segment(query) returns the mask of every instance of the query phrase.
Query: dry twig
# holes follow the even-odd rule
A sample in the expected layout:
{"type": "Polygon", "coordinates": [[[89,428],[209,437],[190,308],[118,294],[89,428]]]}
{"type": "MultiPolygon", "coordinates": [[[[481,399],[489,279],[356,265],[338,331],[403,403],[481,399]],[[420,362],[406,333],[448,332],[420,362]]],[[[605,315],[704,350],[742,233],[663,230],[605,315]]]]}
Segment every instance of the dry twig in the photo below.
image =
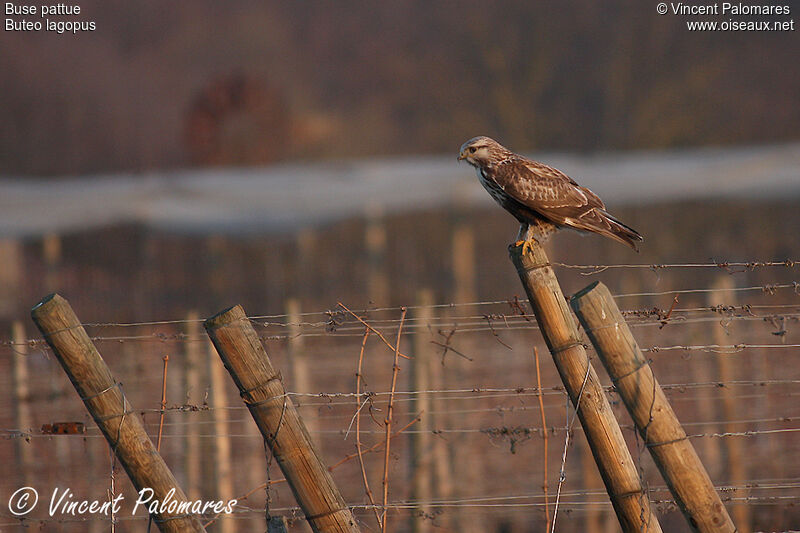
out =
{"type": "Polygon", "coordinates": [[[661,324],[658,329],[662,329],[668,324],[673,312],[674,311],[679,299],[679,295],[675,294],[672,304],[668,311],[661,321],[661,324]]]}
{"type": "MultiPolygon", "coordinates": [[[[375,333],[392,351],[396,352],[398,356],[407,359],[411,358],[399,352],[398,352],[397,348],[390,343],[380,332],[374,328],[364,320],[348,308],[341,302],[336,303],[361,323],[369,330],[375,333]]],[[[405,307],[401,308],[404,317],[406,311],[405,307]]],[[[398,339],[399,341],[399,334],[398,339]]]]}
{"type": "Polygon", "coordinates": [[[502,340],[499,335],[494,328],[492,321],[492,315],[483,315],[483,317],[486,321],[492,334],[498,342],[509,350],[513,350],[513,348],[502,340]]]}
{"type": "MultiPolygon", "coordinates": [[[[391,439],[401,434],[412,425],[421,420],[422,411],[420,413],[402,428],[391,435],[391,439]]],[[[332,471],[345,463],[358,456],[360,454],[356,453],[345,456],[343,459],[329,467],[328,470],[332,471]]],[[[380,447],[384,445],[385,441],[380,441],[371,447],[361,451],[362,454],[378,451],[380,447]]]]}
{"type": "Polygon", "coordinates": [[[360,466],[365,492],[372,508],[379,527],[381,526],[381,518],[378,512],[374,499],[373,494],[370,488],[363,458],[362,447],[360,433],[360,422],[361,416],[360,401],[363,363],[365,348],[371,329],[368,325],[364,333],[358,363],[356,377],[356,401],[358,410],[356,414],[356,448],[360,466]]]}
{"type": "MultiPolygon", "coordinates": [[[[160,447],[161,443],[166,407],[166,395],[167,375],[169,355],[164,355],[163,358],[162,391],[160,407],[160,416],[156,447],[156,451],[160,453],[160,447]]],[[[147,531],[149,532],[151,528],[153,519],[152,515],[149,516],[147,531]]]]}
{"type": "MultiPolygon", "coordinates": [[[[470,357],[457,350],[448,344],[443,343],[433,340],[432,339],[431,343],[441,347],[444,349],[442,356],[442,360],[448,351],[450,351],[469,361],[473,361],[474,360],[470,357]]],[[[450,336],[447,337],[449,343],[450,336]]]]}
{"type": "Polygon", "coordinates": [[[160,452],[160,448],[166,408],[166,397],[167,375],[169,355],[164,355],[163,360],[162,393],[160,407],[160,417],[158,434],[157,439],[157,451],[160,452]]]}

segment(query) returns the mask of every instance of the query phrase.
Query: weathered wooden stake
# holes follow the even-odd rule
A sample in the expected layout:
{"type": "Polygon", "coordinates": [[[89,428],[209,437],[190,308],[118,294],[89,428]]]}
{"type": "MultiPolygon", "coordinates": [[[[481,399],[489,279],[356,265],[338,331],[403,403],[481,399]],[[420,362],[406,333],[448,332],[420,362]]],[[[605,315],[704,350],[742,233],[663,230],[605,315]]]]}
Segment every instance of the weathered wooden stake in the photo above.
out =
{"type": "MultiPolygon", "coordinates": [[[[411,390],[417,391],[417,395],[413,397],[411,413],[422,413],[418,434],[413,432],[410,436],[412,453],[410,459],[411,489],[411,501],[426,502],[431,499],[432,479],[431,480],[432,466],[431,462],[432,454],[431,434],[434,429],[432,421],[430,393],[420,391],[431,391],[430,374],[431,364],[435,358],[434,347],[430,340],[430,335],[426,328],[431,324],[433,316],[433,294],[428,288],[418,291],[415,316],[421,328],[415,334],[410,376],[411,390]]],[[[430,519],[426,515],[430,513],[429,507],[423,503],[415,507],[410,519],[410,530],[416,533],[426,533],[434,529],[430,519]]]]}
{"type": "MultiPolygon", "coordinates": [[[[452,498],[454,493],[453,470],[453,448],[452,441],[445,438],[441,435],[436,435],[432,440],[431,458],[432,496],[439,500],[447,500],[452,498]]],[[[430,398],[430,408],[427,418],[423,414],[422,424],[429,424],[432,430],[448,427],[450,420],[442,396],[433,394],[430,398]]],[[[437,349],[430,357],[428,369],[430,390],[443,390],[447,388],[447,377],[440,354],[437,349]]],[[[455,530],[454,523],[454,512],[444,512],[436,519],[444,530],[455,530]]],[[[425,300],[427,305],[431,305],[435,302],[432,292],[426,295],[420,295],[420,300],[425,300]]],[[[438,310],[431,309],[433,321],[442,315],[438,310]]],[[[451,362],[454,355],[449,355],[451,362]]]]}
{"type": "MultiPolygon", "coordinates": [[[[703,438],[698,444],[698,451],[702,458],[707,471],[712,479],[721,479],[722,469],[721,449],[722,445],[719,438],[703,438]]],[[[707,434],[718,432],[719,428],[717,423],[719,407],[718,403],[709,399],[699,399],[692,404],[697,419],[704,423],[696,428],[700,433],[707,434]]],[[[709,383],[720,380],[716,371],[716,361],[710,357],[692,357],[687,363],[691,381],[698,383],[709,383]]],[[[690,343],[699,345],[707,343],[707,323],[701,323],[689,327],[690,343]]],[[[718,329],[723,329],[720,325],[718,329]]]]}
{"type": "MultiPolygon", "coordinates": [[[[12,326],[12,338],[14,345],[14,352],[12,356],[12,377],[14,392],[15,422],[18,430],[27,433],[32,431],[32,421],[30,405],[30,396],[28,364],[28,352],[24,327],[21,321],[13,321],[12,326]]],[[[17,463],[19,469],[21,486],[31,486],[31,469],[34,464],[33,448],[29,437],[15,439],[17,463]]]]}
{"type": "MultiPolygon", "coordinates": [[[[290,378],[293,390],[299,393],[312,393],[312,388],[307,350],[305,350],[301,324],[302,320],[300,300],[296,298],[291,298],[286,301],[285,308],[287,324],[287,342],[288,362],[290,370],[290,378]]],[[[317,412],[306,410],[304,422],[308,431],[314,435],[319,429],[317,412]]],[[[318,449],[322,449],[321,444],[317,442],[318,449]]]]}
{"type": "Polygon", "coordinates": [[[522,246],[509,246],[509,252],[529,299],[541,331],[571,400],[577,412],[611,501],[624,532],[657,533],[662,531],[641,483],[633,460],[599,379],[589,360],[568,305],[544,251],[540,245],[536,244],[524,255],[522,246]]]}
{"type": "MultiPolygon", "coordinates": [[[[48,233],[42,237],[41,248],[44,267],[43,283],[45,291],[54,292],[59,289],[62,266],[62,245],[60,236],[54,233],[48,233]]],[[[61,470],[66,469],[71,460],[70,439],[54,439],[55,461],[55,467],[61,470]]],[[[54,380],[50,383],[50,393],[52,397],[56,398],[65,393],[61,382],[54,380]]]]}
{"type": "MultiPolygon", "coordinates": [[[[454,302],[459,303],[476,302],[477,284],[475,242],[474,230],[466,223],[460,221],[453,230],[452,241],[452,252],[454,293],[453,294],[454,302]]],[[[466,308],[463,313],[468,314],[466,308]]]]}
{"type": "MultiPolygon", "coordinates": [[[[153,500],[164,502],[169,492],[174,490],[172,498],[179,502],[186,502],[187,498],[145,431],[142,420],[124,396],[121,385],[117,382],[66,300],[57,294],[51,294],[38,303],[31,311],[32,318],[52,349],[93,418],[111,446],[138,492],[149,487],[153,492],[153,500]]],[[[164,512],[152,514],[155,522],[162,532],[200,532],[205,530],[197,518],[183,514],[164,512]]]]}
{"type": "Polygon", "coordinates": [[[365,245],[367,253],[368,269],[368,284],[367,288],[369,300],[379,307],[388,305],[391,296],[390,291],[390,286],[387,275],[387,232],[384,217],[384,208],[378,204],[368,206],[366,214],[365,245]]]}
{"type": "MultiPolygon", "coordinates": [[[[726,454],[727,477],[730,484],[738,488],[732,493],[737,496],[748,496],[748,490],[745,486],[748,478],[746,453],[743,449],[744,439],[737,437],[724,439],[726,454]]],[[[734,432],[742,430],[741,424],[737,424],[733,421],[742,417],[741,410],[743,406],[738,403],[730,386],[725,386],[721,390],[723,413],[726,422],[724,428],[725,432],[734,432]]],[[[732,276],[723,273],[711,286],[717,291],[709,293],[708,304],[713,307],[721,306],[725,307],[735,305],[734,293],[730,291],[735,287],[732,276]]],[[[715,357],[717,364],[718,380],[724,383],[734,381],[738,378],[737,370],[741,365],[735,364],[731,357],[720,353],[715,357]]],[[[738,533],[749,533],[753,532],[751,510],[747,503],[739,501],[732,506],[732,512],[737,524],[738,533]]],[[[714,328],[714,342],[720,345],[730,344],[730,340],[727,336],[726,328],[719,326],[714,328]]]]}
{"type": "Polygon", "coordinates": [[[273,367],[264,348],[241,306],[235,306],[216,315],[205,322],[205,328],[224,364],[240,391],[241,395],[286,478],[313,531],[318,532],[359,532],[358,527],[325,465],[317,452],[305,427],[291,400],[287,395],[280,375],[273,367]]]}
{"type": "Polygon", "coordinates": [[[42,247],[43,257],[46,269],[45,272],[45,284],[46,290],[53,290],[60,285],[59,280],[61,267],[62,251],[61,239],[59,235],[52,233],[44,235],[42,242],[42,247]]]}
{"type": "MultiPolygon", "coordinates": [[[[221,363],[215,355],[214,350],[210,343],[206,342],[208,367],[210,376],[212,417],[216,435],[214,440],[215,444],[214,460],[216,484],[216,497],[221,500],[226,501],[236,497],[234,493],[234,479],[231,454],[232,447],[229,432],[230,427],[225,392],[225,383],[224,370],[221,363]]],[[[220,533],[234,533],[237,529],[236,520],[221,516],[218,521],[220,533]]]]}
{"type": "MultiPolygon", "coordinates": [[[[199,407],[203,400],[202,381],[202,350],[203,342],[197,342],[201,334],[199,323],[199,316],[197,312],[192,311],[187,314],[185,325],[185,333],[188,341],[184,343],[183,373],[185,382],[184,387],[187,403],[193,404],[199,407]]],[[[201,489],[203,465],[201,455],[200,424],[193,423],[186,426],[184,439],[184,466],[186,491],[192,500],[199,499],[203,491],[201,489]]],[[[204,413],[193,413],[192,417],[205,418],[204,413]]]]}
{"type": "Polygon", "coordinates": [[[23,281],[24,265],[24,255],[23,248],[20,242],[16,240],[0,238],[0,274],[0,320],[5,320],[15,316],[18,311],[22,289],[25,285],[23,281]]]}
{"type": "Polygon", "coordinates": [[[571,304],[609,374],[677,503],[693,530],[703,532],[721,532],[732,533],[736,530],[707,473],[656,379],[607,287],[598,281],[572,296],[571,304]]]}
{"type": "MultiPolygon", "coordinates": [[[[475,302],[477,298],[477,286],[475,240],[475,232],[467,219],[459,214],[455,216],[452,238],[452,270],[453,284],[452,301],[461,304],[475,302]]],[[[453,442],[450,448],[454,465],[461,465],[453,470],[454,487],[470,487],[472,491],[479,493],[483,491],[487,475],[484,470],[484,461],[477,460],[470,442],[459,439],[453,442]]],[[[491,527],[485,515],[478,513],[467,516],[463,511],[452,513],[452,527],[464,533],[482,533],[491,527]]],[[[460,384],[465,382],[472,371],[466,359],[450,354],[447,363],[447,370],[451,379],[460,384]]],[[[468,335],[458,341],[459,348],[466,354],[474,353],[477,349],[475,338],[468,335]]],[[[476,306],[469,305],[459,307],[459,312],[468,315],[479,314],[476,306]]]]}

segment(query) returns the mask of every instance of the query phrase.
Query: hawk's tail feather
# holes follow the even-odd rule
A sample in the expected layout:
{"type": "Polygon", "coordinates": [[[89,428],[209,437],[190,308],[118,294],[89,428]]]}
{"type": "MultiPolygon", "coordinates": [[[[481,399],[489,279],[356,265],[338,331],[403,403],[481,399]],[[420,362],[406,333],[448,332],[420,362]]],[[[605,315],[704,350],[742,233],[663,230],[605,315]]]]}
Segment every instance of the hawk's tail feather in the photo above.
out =
{"type": "Polygon", "coordinates": [[[605,211],[601,211],[602,216],[608,225],[608,229],[604,228],[601,233],[611,238],[629,246],[634,250],[639,252],[637,242],[645,240],[637,231],[618,220],[605,211]]]}

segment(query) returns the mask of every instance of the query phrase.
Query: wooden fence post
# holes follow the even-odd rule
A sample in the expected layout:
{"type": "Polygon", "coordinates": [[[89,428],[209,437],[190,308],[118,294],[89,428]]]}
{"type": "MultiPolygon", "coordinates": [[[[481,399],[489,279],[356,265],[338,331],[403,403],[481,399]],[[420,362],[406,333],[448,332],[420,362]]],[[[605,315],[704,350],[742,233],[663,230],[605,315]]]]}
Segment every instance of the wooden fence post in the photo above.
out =
{"type": "MultiPolygon", "coordinates": [[[[451,297],[454,303],[462,304],[477,302],[477,286],[475,240],[475,232],[464,216],[457,213],[454,223],[451,248],[453,285],[451,297]]],[[[463,467],[453,469],[454,485],[463,491],[465,487],[471,494],[483,492],[487,478],[483,461],[477,460],[471,443],[457,438],[450,447],[454,465],[462,465],[463,467]]],[[[464,533],[481,533],[491,528],[485,515],[478,513],[467,517],[463,509],[452,512],[452,527],[464,533]]],[[[453,380],[458,383],[464,383],[471,375],[470,362],[460,356],[448,360],[448,372],[453,380]]],[[[480,314],[478,305],[463,305],[457,309],[450,309],[455,324],[459,314],[468,315],[480,314]]],[[[472,353],[478,348],[474,336],[466,335],[459,340],[459,348],[468,354],[472,353]]]]}
{"type": "MultiPolygon", "coordinates": [[[[18,430],[25,433],[32,431],[32,421],[30,405],[30,396],[28,364],[28,349],[24,327],[21,321],[13,321],[12,326],[12,336],[14,352],[12,356],[12,377],[14,392],[15,422],[18,430]]],[[[35,463],[32,446],[29,438],[15,438],[17,465],[19,469],[21,486],[30,486],[32,477],[31,470],[35,463]]]]}
{"type": "MultiPolygon", "coordinates": [[[[431,440],[430,461],[432,485],[431,489],[433,498],[440,500],[447,500],[452,498],[454,493],[453,470],[453,451],[452,440],[448,441],[442,434],[431,433],[435,436],[431,440]]],[[[451,419],[447,412],[444,399],[438,394],[432,394],[429,399],[430,411],[421,420],[423,428],[430,427],[432,431],[448,427],[451,419]]],[[[428,372],[428,381],[430,389],[439,391],[447,388],[447,381],[442,360],[436,349],[429,359],[428,372]]],[[[442,512],[436,519],[436,523],[446,530],[454,530],[455,512],[442,512]]],[[[434,305],[434,295],[426,290],[419,297],[418,305],[434,305]]],[[[430,337],[426,335],[429,341],[436,337],[435,319],[442,317],[440,310],[431,308],[431,316],[434,323],[431,327],[430,337]]],[[[416,335],[425,335],[422,330],[416,335]]]]}
{"type": "MultiPolygon", "coordinates": [[[[464,303],[475,302],[477,298],[477,286],[475,240],[474,230],[467,224],[463,222],[457,224],[453,231],[452,244],[453,281],[454,287],[453,296],[455,303],[464,303]]],[[[466,308],[463,313],[468,314],[466,308]]]]}
{"type": "Polygon", "coordinates": [[[60,284],[62,250],[61,239],[59,235],[53,233],[49,233],[44,236],[42,240],[42,250],[45,267],[45,288],[49,291],[55,291],[60,284]]]}
{"type": "Polygon", "coordinates": [[[434,530],[429,516],[430,510],[428,503],[431,498],[432,482],[432,442],[431,435],[434,428],[430,393],[422,391],[431,390],[431,368],[435,354],[430,340],[431,336],[427,329],[433,320],[433,293],[428,289],[421,289],[417,295],[415,317],[418,321],[419,329],[415,332],[410,376],[411,390],[417,392],[411,403],[411,413],[422,413],[418,433],[411,433],[410,438],[412,452],[410,458],[411,490],[411,501],[419,502],[410,518],[410,530],[416,533],[424,533],[434,530]]]}
{"type": "Polygon", "coordinates": [[[291,400],[287,395],[280,374],[273,367],[264,348],[241,306],[237,305],[216,315],[205,322],[205,328],[272,452],[288,482],[313,531],[318,532],[348,532],[355,533],[359,530],[351,513],[314,446],[302,421],[291,400]]]}
{"type": "MultiPolygon", "coordinates": [[[[215,458],[216,498],[225,501],[235,498],[233,482],[234,477],[231,458],[231,439],[229,433],[229,421],[225,391],[225,385],[224,370],[220,362],[214,355],[214,350],[210,343],[206,342],[207,361],[208,365],[211,389],[211,398],[212,416],[215,432],[215,458]]],[[[222,516],[219,522],[219,533],[235,533],[237,526],[235,519],[222,516]]]]}
{"type": "MultiPolygon", "coordinates": [[[[747,455],[743,449],[744,439],[737,437],[728,437],[724,441],[728,479],[730,484],[736,487],[733,494],[737,496],[747,496],[749,491],[745,487],[748,478],[747,473],[747,455]]],[[[724,432],[734,432],[742,430],[741,424],[733,422],[738,418],[743,418],[741,412],[743,406],[737,402],[733,389],[726,385],[720,389],[722,398],[723,414],[726,422],[724,428],[724,432]]],[[[728,274],[723,274],[711,285],[716,291],[708,294],[708,306],[715,307],[720,306],[725,307],[735,305],[736,301],[731,291],[734,287],[733,277],[728,274]]],[[[737,369],[742,365],[733,363],[731,356],[719,353],[715,358],[717,363],[718,381],[725,383],[734,381],[738,378],[737,369]]],[[[751,509],[748,503],[739,501],[733,504],[732,509],[733,515],[736,519],[738,533],[751,533],[753,529],[752,522],[751,509]]],[[[714,343],[721,345],[729,344],[726,329],[718,325],[714,330],[714,343]]]]}
{"type": "MultiPolygon", "coordinates": [[[[313,393],[309,369],[309,360],[305,350],[301,324],[302,320],[300,300],[296,298],[289,298],[286,302],[285,307],[287,326],[287,347],[288,363],[290,370],[290,378],[293,390],[299,393],[313,393]]],[[[317,411],[307,411],[304,420],[307,429],[311,434],[316,433],[319,429],[317,411]]],[[[318,449],[321,449],[321,444],[317,442],[318,449]]],[[[306,401],[306,396],[302,401],[306,401]]]]}
{"type": "MultiPolygon", "coordinates": [[[[203,369],[201,349],[204,343],[195,340],[201,338],[198,312],[192,311],[187,314],[184,327],[187,340],[183,346],[184,351],[183,368],[185,400],[187,404],[193,404],[199,407],[203,402],[202,378],[201,374],[203,369]]],[[[200,425],[196,423],[186,425],[183,439],[184,449],[183,453],[186,491],[191,499],[199,499],[202,493],[201,482],[203,478],[203,467],[201,451],[200,425]]],[[[199,418],[203,413],[198,412],[193,415],[199,418]]]]}
{"type": "Polygon", "coordinates": [[[379,307],[388,305],[391,297],[390,286],[387,275],[387,232],[384,217],[384,209],[378,204],[369,205],[366,212],[365,245],[367,254],[368,276],[367,296],[370,302],[379,307]]]}
{"type": "Polygon", "coordinates": [[[679,507],[684,514],[693,530],[703,532],[720,532],[733,533],[736,529],[699,458],[670,405],[607,287],[598,281],[572,296],[571,304],[609,374],[679,507]]]}
{"type": "MultiPolygon", "coordinates": [[[[170,491],[174,491],[172,498],[180,502],[186,502],[187,498],[145,431],[142,420],[124,396],[121,385],[115,379],[67,301],[57,294],[51,294],[39,302],[31,311],[32,318],[55,354],[85,405],[117,456],[137,491],[150,488],[153,492],[152,500],[164,501],[170,491]]],[[[155,522],[162,532],[204,532],[204,528],[195,516],[166,511],[152,514],[155,522]]]]}
{"type": "MultiPolygon", "coordinates": [[[[702,458],[707,471],[712,479],[721,479],[722,469],[721,451],[722,445],[719,438],[704,438],[698,443],[699,453],[702,458]]],[[[719,428],[717,423],[719,407],[716,402],[709,398],[693,402],[693,408],[697,418],[704,423],[696,428],[700,433],[709,434],[718,432],[719,428]]],[[[690,378],[694,383],[709,383],[720,380],[715,369],[716,361],[710,357],[694,357],[687,362],[690,378]]],[[[708,323],[703,322],[690,326],[690,343],[699,345],[706,343],[708,323]]],[[[702,389],[698,389],[695,394],[702,393],[702,389]]],[[[716,327],[723,329],[720,325],[716,327]]]]}
{"type": "Polygon", "coordinates": [[[21,243],[16,240],[0,238],[0,274],[0,320],[14,317],[18,310],[22,289],[25,285],[23,281],[24,265],[24,252],[21,243]]]}
{"type": "Polygon", "coordinates": [[[627,533],[658,533],[662,531],[638,476],[637,470],[599,379],[589,360],[568,305],[545,253],[540,245],[536,244],[524,255],[522,246],[509,246],[509,252],[529,299],[540,329],[571,400],[576,409],[602,478],[623,531],[627,533]]]}

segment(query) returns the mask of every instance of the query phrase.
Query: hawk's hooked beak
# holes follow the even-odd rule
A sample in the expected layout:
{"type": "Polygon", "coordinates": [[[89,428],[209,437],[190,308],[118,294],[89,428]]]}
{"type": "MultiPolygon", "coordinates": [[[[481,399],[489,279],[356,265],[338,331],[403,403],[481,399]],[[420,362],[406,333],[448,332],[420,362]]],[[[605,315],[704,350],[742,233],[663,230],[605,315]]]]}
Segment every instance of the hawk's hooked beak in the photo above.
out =
{"type": "Polygon", "coordinates": [[[465,152],[461,152],[457,158],[458,162],[459,161],[466,159],[467,156],[466,156],[465,152]]]}

